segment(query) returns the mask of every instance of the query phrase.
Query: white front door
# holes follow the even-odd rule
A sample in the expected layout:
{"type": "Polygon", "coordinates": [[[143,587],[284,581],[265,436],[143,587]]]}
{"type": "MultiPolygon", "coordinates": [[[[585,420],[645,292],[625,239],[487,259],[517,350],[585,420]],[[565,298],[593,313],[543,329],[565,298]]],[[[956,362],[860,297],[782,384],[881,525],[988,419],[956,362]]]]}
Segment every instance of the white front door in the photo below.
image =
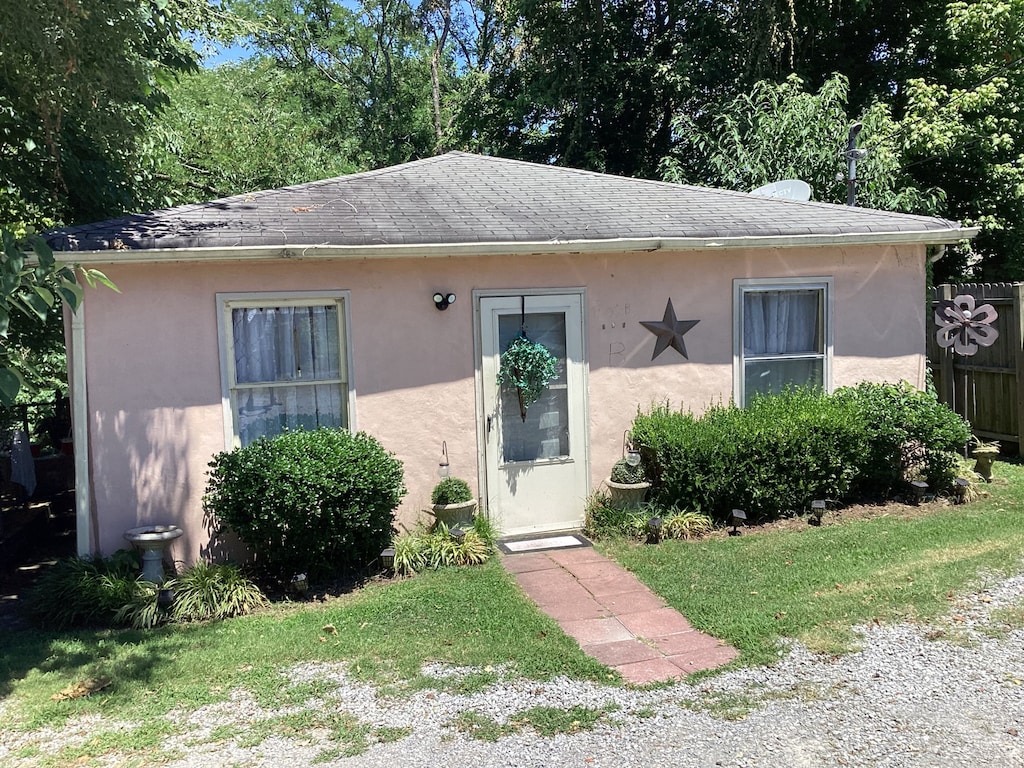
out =
{"type": "Polygon", "coordinates": [[[582,526],[588,487],[586,388],[583,349],[582,294],[481,297],[479,301],[485,480],[488,513],[503,535],[560,530],[582,526]],[[516,390],[496,385],[501,353],[522,330],[530,340],[541,343],[558,358],[557,376],[537,402],[528,407],[523,420],[516,390]]]}

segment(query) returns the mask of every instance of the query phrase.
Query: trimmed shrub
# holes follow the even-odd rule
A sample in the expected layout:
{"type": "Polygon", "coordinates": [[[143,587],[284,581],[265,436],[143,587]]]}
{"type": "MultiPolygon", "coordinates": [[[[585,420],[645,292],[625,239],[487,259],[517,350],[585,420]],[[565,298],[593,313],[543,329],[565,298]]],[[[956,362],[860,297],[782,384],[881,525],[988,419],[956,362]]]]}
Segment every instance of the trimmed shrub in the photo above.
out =
{"type": "Polygon", "coordinates": [[[613,466],[611,470],[609,479],[613,482],[623,484],[639,484],[647,481],[646,473],[642,462],[635,466],[630,466],[628,462],[624,459],[619,459],[613,466]]]}
{"type": "Polygon", "coordinates": [[[840,388],[832,397],[835,401],[851,408],[862,420],[867,438],[865,450],[859,461],[860,471],[855,480],[855,491],[867,495],[885,493],[909,479],[916,470],[935,491],[949,489],[956,476],[956,463],[952,455],[962,451],[970,436],[970,425],[930,393],[918,391],[904,383],[898,385],[862,383],[853,387],[840,388]]]}
{"type": "Polygon", "coordinates": [[[672,412],[664,405],[638,416],[631,431],[652,480],[651,499],[661,507],[702,508],[724,523],[733,507],[764,517],[808,509],[811,499],[849,499],[884,494],[916,469],[936,492],[949,489],[956,474],[953,451],[961,450],[969,435],[969,425],[931,395],[912,389],[909,385],[861,384],[829,396],[813,390],[791,389],[779,395],[758,397],[746,408],[717,404],[699,418],[690,413],[672,412]]]}
{"type": "Polygon", "coordinates": [[[370,435],[339,429],[320,428],[314,431],[296,431],[258,440],[246,447],[216,455],[210,463],[209,481],[203,500],[205,510],[234,533],[254,552],[257,566],[269,577],[284,582],[300,571],[316,576],[332,575],[351,568],[360,569],[375,559],[392,538],[394,513],[405,491],[402,464],[370,435]]]}
{"type": "Polygon", "coordinates": [[[459,478],[453,477],[448,477],[441,480],[433,489],[431,499],[432,505],[446,505],[462,503],[473,500],[472,492],[467,482],[459,478]]]}
{"type": "Polygon", "coordinates": [[[633,439],[640,449],[652,481],[651,500],[662,508],[701,509],[725,523],[732,508],[741,508],[754,515],[774,516],[786,511],[806,509],[813,498],[846,498],[857,469],[857,459],[863,454],[865,437],[860,419],[819,392],[795,389],[776,396],[756,398],[747,408],[721,405],[713,406],[699,419],[691,413],[672,412],[666,407],[656,407],[648,414],[639,414],[632,428],[633,439]]]}

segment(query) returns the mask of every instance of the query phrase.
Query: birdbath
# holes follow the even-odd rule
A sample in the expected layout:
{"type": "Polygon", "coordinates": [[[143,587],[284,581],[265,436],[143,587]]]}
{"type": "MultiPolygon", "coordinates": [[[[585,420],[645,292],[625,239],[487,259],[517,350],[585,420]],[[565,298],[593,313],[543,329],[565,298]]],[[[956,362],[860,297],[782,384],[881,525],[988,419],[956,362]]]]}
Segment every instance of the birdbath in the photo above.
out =
{"type": "Polygon", "coordinates": [[[183,530],[175,525],[149,525],[130,529],[124,532],[123,537],[142,551],[142,576],[144,580],[160,585],[164,581],[163,566],[163,554],[172,541],[183,535],[183,530]]]}

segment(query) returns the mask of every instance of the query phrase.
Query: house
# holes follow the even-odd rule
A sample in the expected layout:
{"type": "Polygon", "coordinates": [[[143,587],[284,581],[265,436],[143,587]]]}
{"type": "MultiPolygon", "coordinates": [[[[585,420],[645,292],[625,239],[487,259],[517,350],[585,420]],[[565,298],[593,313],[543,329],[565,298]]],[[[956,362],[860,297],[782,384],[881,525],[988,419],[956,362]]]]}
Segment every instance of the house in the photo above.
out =
{"type": "Polygon", "coordinates": [[[108,553],[123,545],[123,530],[148,523],[178,523],[185,531],[172,554],[185,562],[210,553],[212,522],[204,519],[201,500],[212,455],[289,426],[338,425],[369,432],[404,462],[408,492],[398,519],[408,526],[428,507],[444,442],[454,474],[468,480],[501,530],[508,534],[564,529],[581,524],[586,499],[622,454],[623,437],[638,409],[665,402],[699,411],[709,403],[750,397],[795,382],[833,388],[864,380],[925,383],[925,262],[974,232],[947,220],[653,182],[455,152],[390,168],[55,231],[48,239],[64,260],[104,270],[120,290],[89,289],[83,306],[68,324],[78,490],[79,551],[108,553]],[[499,354],[521,330],[559,357],[558,376],[522,419],[515,392],[496,385],[499,354]]]}

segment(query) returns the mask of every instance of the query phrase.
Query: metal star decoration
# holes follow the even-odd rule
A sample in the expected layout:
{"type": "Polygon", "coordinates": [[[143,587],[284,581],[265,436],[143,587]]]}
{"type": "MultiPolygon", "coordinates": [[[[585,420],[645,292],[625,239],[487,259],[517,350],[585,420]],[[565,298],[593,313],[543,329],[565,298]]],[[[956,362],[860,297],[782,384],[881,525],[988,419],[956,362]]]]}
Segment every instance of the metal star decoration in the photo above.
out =
{"type": "Polygon", "coordinates": [[[678,321],[670,298],[669,297],[662,321],[641,321],[641,325],[656,335],[657,339],[652,357],[652,361],[669,347],[676,349],[684,358],[688,358],[683,336],[697,324],[699,320],[678,321]]]}

